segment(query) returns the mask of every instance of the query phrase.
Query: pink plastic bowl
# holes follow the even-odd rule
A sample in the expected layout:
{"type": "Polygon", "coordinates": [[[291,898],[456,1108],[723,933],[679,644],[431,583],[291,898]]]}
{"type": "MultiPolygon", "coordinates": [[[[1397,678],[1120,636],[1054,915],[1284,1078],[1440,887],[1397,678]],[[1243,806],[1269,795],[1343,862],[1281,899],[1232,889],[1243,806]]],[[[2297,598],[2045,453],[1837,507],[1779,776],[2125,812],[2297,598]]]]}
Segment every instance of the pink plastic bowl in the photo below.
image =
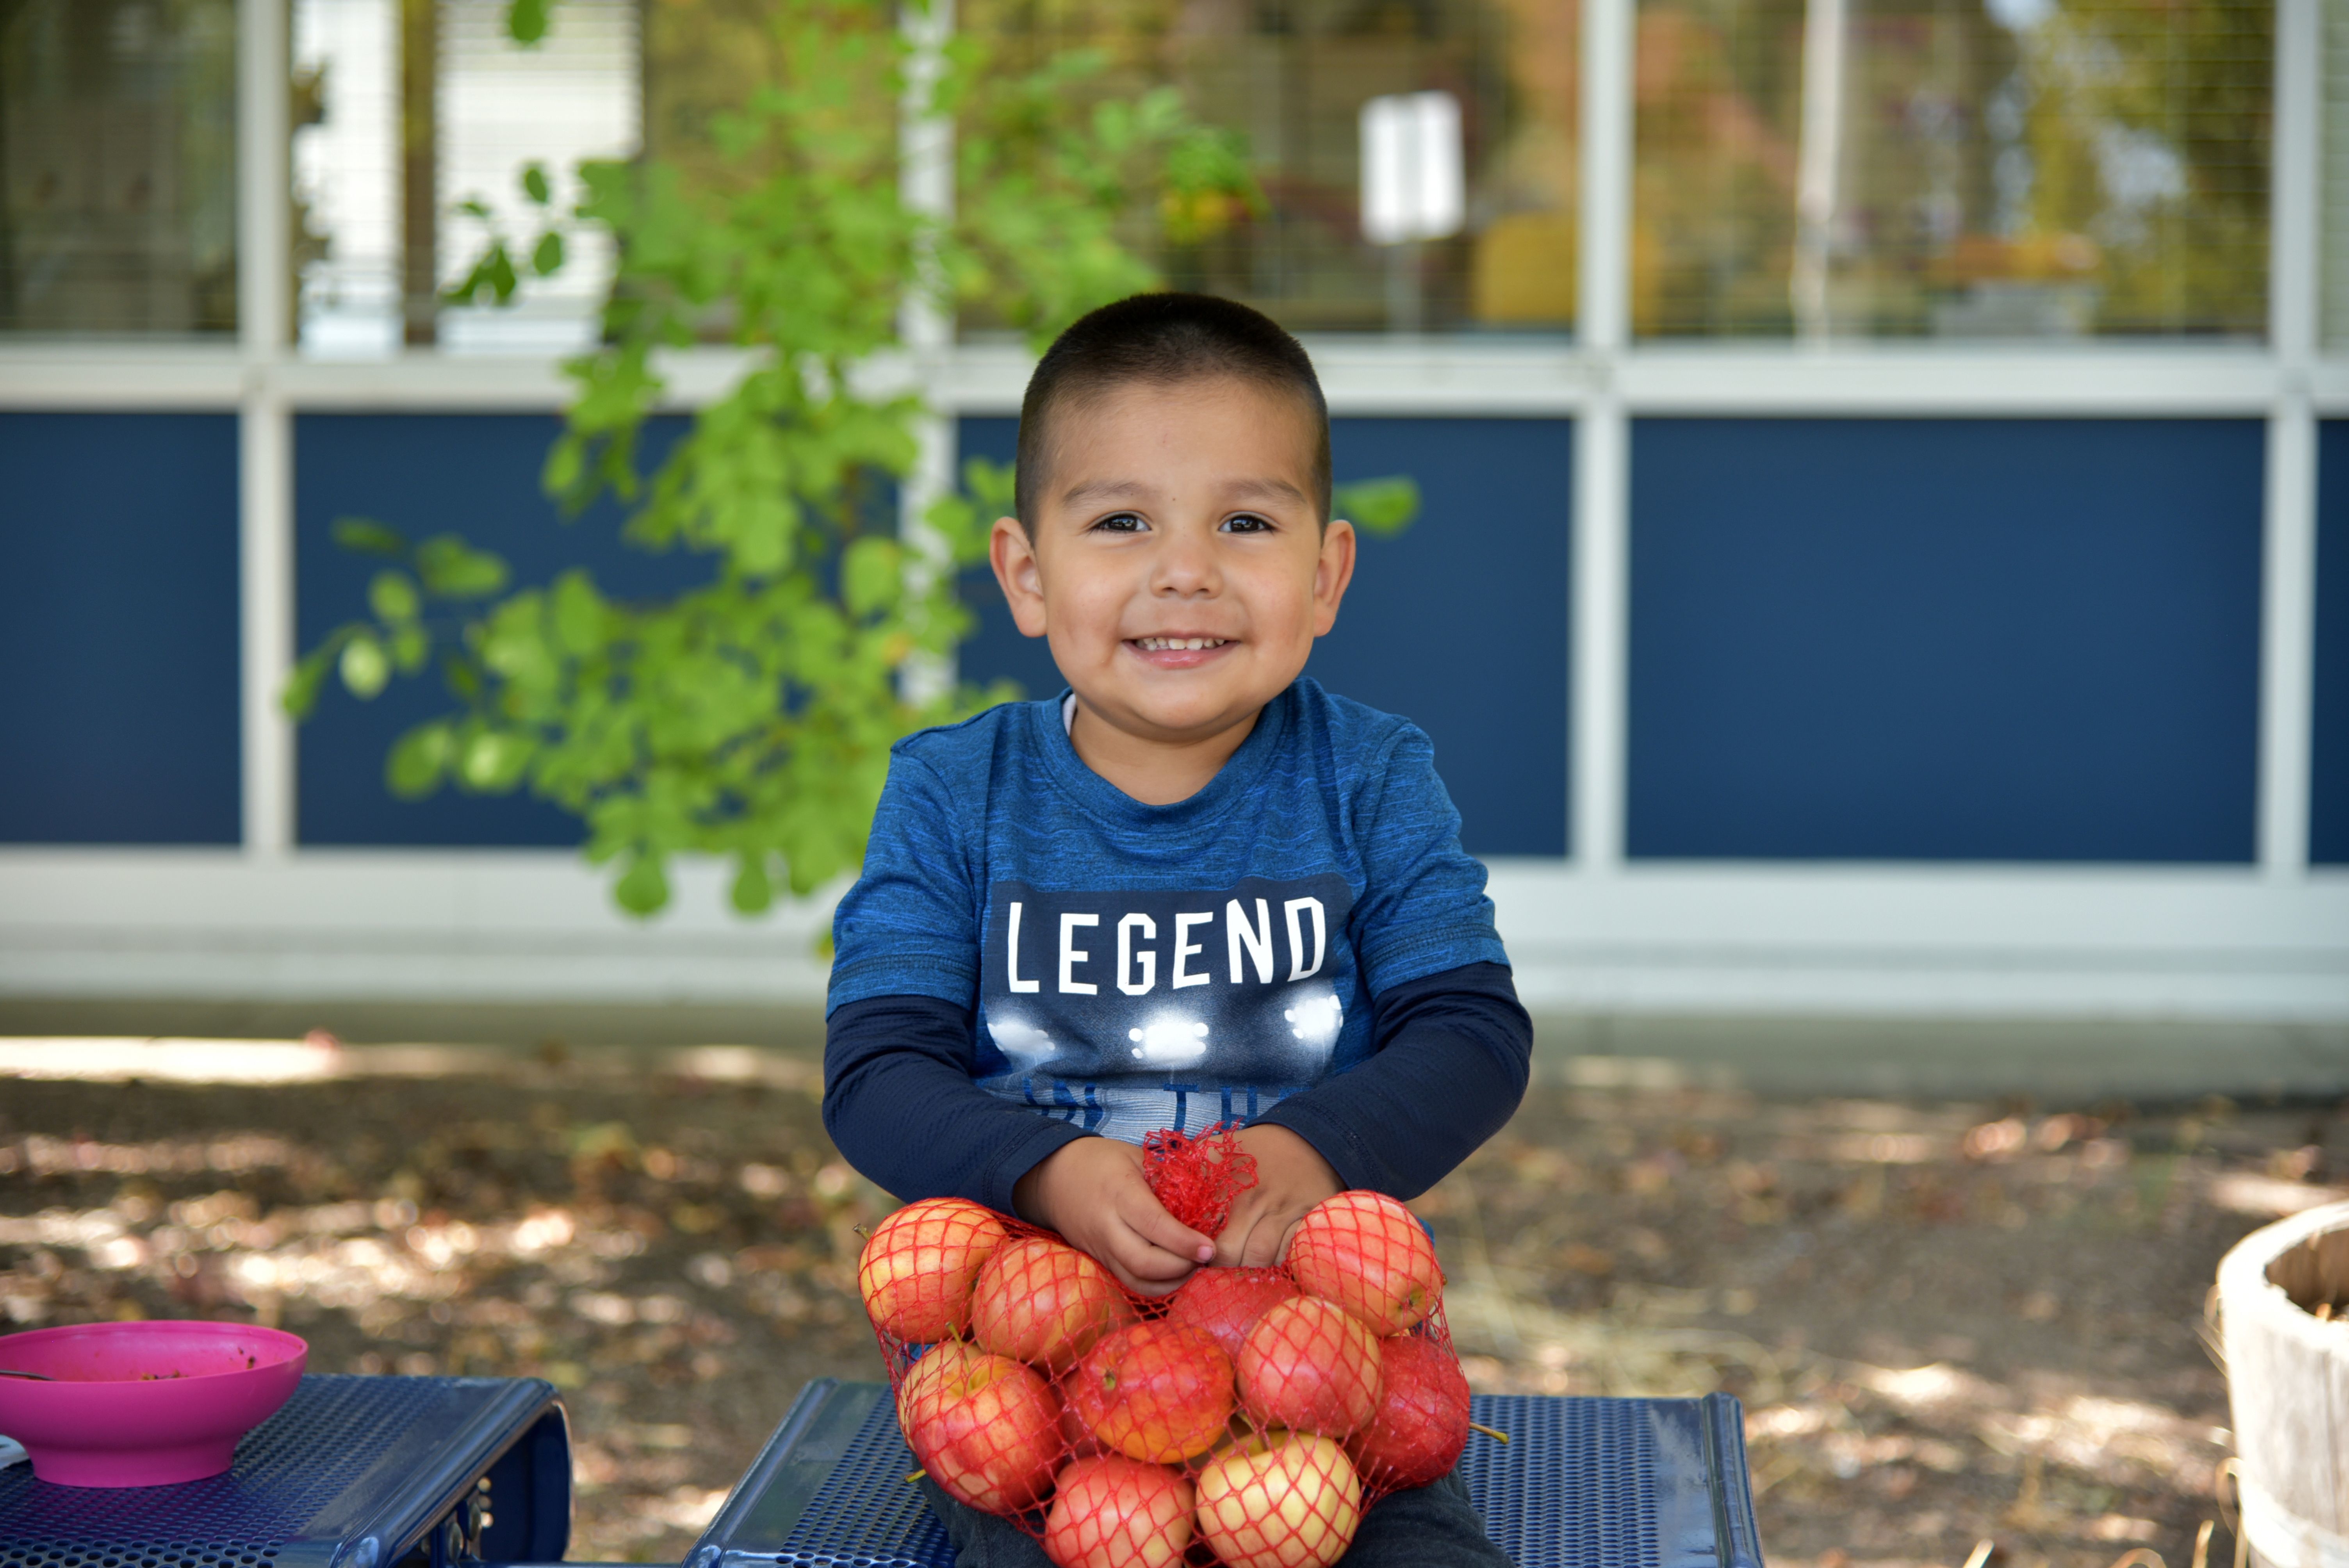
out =
{"type": "Polygon", "coordinates": [[[36,1478],[53,1483],[88,1487],[139,1487],[200,1480],[229,1470],[239,1439],[275,1412],[294,1392],[306,1363],[306,1342],[293,1334],[244,1325],[200,1321],[149,1321],[63,1326],[0,1336],[0,1367],[46,1374],[56,1382],[0,1377],[0,1431],[25,1445],[36,1478]]]}

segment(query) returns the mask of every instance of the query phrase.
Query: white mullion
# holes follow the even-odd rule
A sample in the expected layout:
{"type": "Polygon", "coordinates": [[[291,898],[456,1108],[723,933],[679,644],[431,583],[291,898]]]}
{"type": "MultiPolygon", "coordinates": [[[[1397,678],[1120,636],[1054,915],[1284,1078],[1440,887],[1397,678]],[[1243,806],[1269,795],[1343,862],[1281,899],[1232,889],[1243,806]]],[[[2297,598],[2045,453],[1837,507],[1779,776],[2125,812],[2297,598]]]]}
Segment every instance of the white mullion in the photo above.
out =
{"type": "Polygon", "coordinates": [[[1578,288],[1577,336],[1587,352],[1602,359],[1619,355],[1627,345],[1633,122],[1633,21],[1636,0],[1590,0],[1582,12],[1580,75],[1581,120],[1578,288]]]}
{"type": "Polygon", "coordinates": [[[2315,354],[2317,340],[2323,72],[2323,0],[2277,0],[2271,155],[2269,326],[2271,350],[2302,381],[2315,354]]]}
{"type": "Polygon", "coordinates": [[[2276,21],[2269,328],[2280,374],[2269,425],[2263,548],[2257,851],[2260,867],[2271,877],[2297,878],[2307,872],[2314,641],[2316,437],[2311,378],[2318,329],[2320,155],[2322,131],[2323,0],[2279,0],[2276,21]]]}
{"type": "Polygon", "coordinates": [[[1619,868],[1623,856],[1629,619],[1629,431],[1619,375],[1629,341],[1629,281],[1634,107],[1631,93],[1635,0],[1586,0],[1581,28],[1580,92],[1582,100],[1578,333],[1593,381],[1576,433],[1572,566],[1570,854],[1581,872],[1603,877],[1619,868]]]}
{"type": "Polygon", "coordinates": [[[2261,868],[2273,877],[2298,878],[2307,871],[2314,635],[2315,474],[2315,420],[2304,393],[2286,392],[2268,424],[2256,851],[2261,868]]]}
{"type": "MultiPolygon", "coordinates": [[[[954,323],[933,257],[924,257],[922,276],[900,307],[900,328],[916,385],[930,409],[917,423],[917,460],[899,486],[899,535],[908,547],[905,572],[919,587],[953,570],[949,551],[926,520],[930,505],[954,490],[957,444],[953,411],[936,396],[954,351],[954,323]]],[[[953,0],[929,0],[922,9],[907,6],[899,23],[913,46],[900,121],[900,193],[907,208],[944,223],[954,211],[954,135],[951,117],[931,111],[935,85],[945,67],[944,50],[956,26],[953,0]]],[[[901,687],[907,700],[920,702],[951,690],[959,675],[957,660],[952,653],[934,661],[926,656],[907,664],[901,687]]]]}
{"type": "Polygon", "coordinates": [[[288,50],[286,0],[240,0],[237,9],[237,146],[239,332],[243,376],[240,405],[240,583],[242,837],[248,855],[275,859],[291,850],[294,835],[294,765],[291,725],[277,703],[293,659],[291,415],[275,374],[285,353],[290,301],[287,245],[288,50]]]}
{"type": "Polygon", "coordinates": [[[1602,393],[1576,423],[1571,665],[1570,855],[1583,872],[1604,876],[1622,864],[1627,763],[1629,593],[1629,425],[1620,401],[1602,393]]]}

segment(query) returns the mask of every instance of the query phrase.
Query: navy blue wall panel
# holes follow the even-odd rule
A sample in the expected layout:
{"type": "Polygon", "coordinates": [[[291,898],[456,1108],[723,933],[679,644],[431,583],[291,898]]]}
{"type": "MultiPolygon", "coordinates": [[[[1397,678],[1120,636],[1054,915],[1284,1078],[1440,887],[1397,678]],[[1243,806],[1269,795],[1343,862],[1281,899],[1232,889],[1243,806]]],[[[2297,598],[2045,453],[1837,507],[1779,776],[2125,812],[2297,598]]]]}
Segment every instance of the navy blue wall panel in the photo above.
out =
{"type": "Polygon", "coordinates": [[[0,841],[23,843],[235,843],[241,835],[238,438],[235,417],[222,414],[0,413],[0,467],[8,497],[0,510],[0,841]]]}
{"type": "MultiPolygon", "coordinates": [[[[1308,672],[1332,690],[1416,721],[1433,739],[1438,767],[1463,815],[1465,847],[1480,854],[1561,855],[1567,851],[1568,682],[1572,427],[1567,420],[1496,418],[1340,418],[1332,422],[1333,461],[1340,482],[1402,472],[1420,483],[1425,506],[1414,526],[1394,538],[1363,540],[1356,575],[1334,631],[1318,645],[1308,672]]],[[[990,575],[980,572],[965,582],[966,600],[981,614],[981,628],[962,654],[968,678],[1013,677],[1034,696],[1061,687],[1043,642],[1019,637],[990,575]]],[[[958,430],[962,454],[1009,461],[1017,429],[1013,418],[966,418],[958,430]]]]}
{"type": "MultiPolygon", "coordinates": [[[[344,515],[372,518],[417,539],[451,531],[508,559],[517,585],[545,582],[573,565],[587,566],[605,593],[621,598],[670,593],[709,579],[711,559],[681,552],[653,555],[620,541],[621,510],[606,498],[569,523],[540,490],[539,473],[561,424],[553,417],[467,413],[451,415],[315,414],[295,420],[296,585],[299,645],[305,650],[343,622],[365,616],[365,585],[383,562],[345,551],[332,542],[332,523],[344,515]]],[[[382,778],[388,748],[407,727],[458,707],[434,672],[398,678],[378,697],[362,703],[330,678],[314,717],[299,728],[298,840],[309,845],[421,846],[575,845],[585,839],[579,820],[526,794],[472,796],[447,787],[421,802],[401,801],[389,793],[382,778]]],[[[683,420],[657,420],[643,447],[648,467],[677,437],[683,420]]]]}
{"type": "Polygon", "coordinates": [[[2196,862],[2247,862],[2254,853],[2263,429],[2253,421],[1655,419],[1635,422],[1631,441],[1631,595],[1627,849],[1633,856],[2196,862]]]}
{"type": "MultiPolygon", "coordinates": [[[[973,681],[1009,679],[1017,683],[1028,697],[1040,697],[1061,690],[1065,686],[1043,639],[1027,639],[1019,634],[990,570],[984,563],[963,575],[958,587],[964,603],[975,614],[978,625],[958,654],[961,677],[973,681]]],[[[957,465],[975,457],[1009,465],[1015,456],[1018,419],[1007,418],[962,418],[957,423],[957,465]]]]}
{"type": "Polygon", "coordinates": [[[2313,862],[2334,865],[2349,864],[2349,421],[2325,421],[2320,425],[2316,580],[2317,583],[2309,853],[2313,862]]]}

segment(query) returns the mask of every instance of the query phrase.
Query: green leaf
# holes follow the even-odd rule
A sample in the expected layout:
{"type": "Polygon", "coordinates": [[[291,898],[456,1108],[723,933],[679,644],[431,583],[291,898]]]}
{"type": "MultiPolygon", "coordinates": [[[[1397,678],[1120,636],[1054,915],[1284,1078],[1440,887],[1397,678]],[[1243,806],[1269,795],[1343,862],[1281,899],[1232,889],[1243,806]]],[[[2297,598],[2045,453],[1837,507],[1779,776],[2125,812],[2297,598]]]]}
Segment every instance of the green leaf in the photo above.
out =
{"type": "MultiPolygon", "coordinates": [[[[474,304],[486,293],[496,304],[509,304],[519,284],[512,261],[502,239],[493,239],[475,262],[464,279],[447,291],[442,297],[448,304],[474,304]]],[[[478,214],[485,219],[490,215],[485,208],[478,214]]]]}
{"type": "Polygon", "coordinates": [[[339,672],[344,684],[353,695],[363,700],[371,699],[384,688],[390,676],[390,662],[384,645],[371,634],[361,632],[352,636],[343,647],[339,663],[339,672]]]}
{"type": "Polygon", "coordinates": [[[532,266],[534,273],[541,277],[549,276],[560,270],[564,262],[564,244],[561,232],[551,230],[541,235],[532,253],[532,266]]]}
{"type": "Polygon", "coordinates": [[[731,903],[737,911],[746,915],[759,914],[770,908],[773,901],[773,890],[762,854],[750,853],[740,858],[737,873],[730,890],[731,903]]]}
{"type": "Polygon", "coordinates": [[[404,799],[419,799],[438,789],[456,753],[455,736],[446,721],[437,721],[413,727],[398,738],[387,758],[386,783],[392,795],[404,799]]]}
{"type": "Polygon", "coordinates": [[[584,569],[564,573],[556,582],[550,596],[555,643],[564,654],[577,658],[594,653],[602,642],[605,614],[605,604],[584,569]]]}
{"type": "Polygon", "coordinates": [[[356,517],[344,517],[335,521],[331,526],[332,536],[339,547],[357,552],[393,557],[404,555],[408,549],[408,541],[401,533],[372,520],[356,517]]]}
{"type": "Polygon", "coordinates": [[[615,898],[624,910],[640,917],[651,916],[665,906],[671,895],[661,858],[639,851],[632,858],[626,870],[615,886],[615,898]]]}
{"type": "Polygon", "coordinates": [[[415,564],[427,592],[438,597],[463,599],[486,597],[502,591],[509,578],[509,569],[502,558],[492,552],[471,549],[458,534],[439,534],[421,542],[415,551],[415,564]]]}
{"type": "Polygon", "coordinates": [[[389,639],[388,646],[395,667],[402,674],[415,674],[422,668],[429,656],[431,640],[430,636],[421,624],[413,622],[396,627],[389,639]]]}
{"type": "Polygon", "coordinates": [[[415,621],[420,611],[420,599],[414,583],[403,573],[387,570],[377,573],[369,584],[368,600],[371,610],[384,623],[397,624],[415,621]]]}
{"type": "Polygon", "coordinates": [[[477,197],[465,199],[457,204],[457,211],[465,215],[485,222],[492,217],[492,209],[481,199],[477,197]]]}
{"type": "Polygon", "coordinates": [[[342,633],[298,660],[280,697],[281,706],[288,716],[297,720],[306,718],[313,710],[326,677],[332,667],[342,633]]]}
{"type": "Polygon", "coordinates": [[[543,164],[533,161],[525,165],[521,174],[521,184],[526,198],[535,205],[545,206],[552,199],[552,185],[543,164]]]}
{"type": "Polygon", "coordinates": [[[870,614],[901,596],[904,585],[902,549],[892,540],[869,537],[859,539],[849,547],[842,564],[843,593],[852,614],[870,614]]]}
{"type": "Polygon", "coordinates": [[[1013,515],[1016,505],[1016,465],[973,457],[966,461],[963,471],[965,488],[982,511],[990,511],[997,516],[1013,515]]]}
{"type": "Polygon", "coordinates": [[[554,0],[511,0],[506,15],[506,27],[509,36],[516,42],[526,46],[537,44],[544,38],[548,30],[554,0]]]}
{"type": "Polygon", "coordinates": [[[1332,517],[1347,519],[1364,533],[1386,537],[1402,531],[1416,519],[1422,504],[1421,491],[1414,479],[1404,474],[1355,481],[1333,488],[1332,517]]]}
{"type": "Polygon", "coordinates": [[[443,655],[442,667],[444,680],[450,691],[460,701],[470,705],[477,702],[482,695],[483,686],[481,674],[476,661],[452,651],[443,655]]]}
{"type": "Polygon", "coordinates": [[[504,793],[516,787],[535,748],[528,738],[514,732],[483,728],[477,730],[464,739],[457,753],[456,770],[459,782],[469,790],[488,793],[504,793]]]}

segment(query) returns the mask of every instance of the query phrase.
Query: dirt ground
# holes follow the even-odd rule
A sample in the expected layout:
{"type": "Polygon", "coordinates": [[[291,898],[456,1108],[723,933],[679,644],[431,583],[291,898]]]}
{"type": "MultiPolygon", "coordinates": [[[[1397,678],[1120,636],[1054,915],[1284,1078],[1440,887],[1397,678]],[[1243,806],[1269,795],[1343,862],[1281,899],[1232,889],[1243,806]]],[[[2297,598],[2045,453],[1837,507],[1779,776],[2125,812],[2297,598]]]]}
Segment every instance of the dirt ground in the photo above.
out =
{"type": "MultiPolygon", "coordinates": [[[[1451,1279],[1446,1308],[1475,1386],[1484,1390],[1680,1395],[1723,1387],[1744,1399],[1764,1547],[1774,1565],[1961,1564],[1986,1540],[1998,1564],[2104,1567],[2137,1546],[2187,1568],[2229,1443],[2223,1380],[2199,1336],[2206,1294],[2223,1250],[2266,1218],[2338,1195],[2323,1183],[2349,1178],[2349,1122],[2331,1108],[1927,1105],[1878,1100],[1781,1102],[1683,1089],[1601,1091],[1538,1081],[1513,1124],[1422,1202],[1451,1279]]],[[[853,1286],[856,1233],[888,1201],[841,1163],[821,1130],[812,1061],[739,1051],[606,1057],[352,1052],[344,1074],[269,1085],[0,1078],[0,1326],[143,1315],[257,1317],[306,1336],[314,1369],[544,1376],[566,1390],[578,1442],[575,1557],[677,1562],[807,1378],[880,1375],[853,1286]]],[[[2210,1560],[2229,1562],[2233,1541],[2221,1526],[2210,1560]]]]}

